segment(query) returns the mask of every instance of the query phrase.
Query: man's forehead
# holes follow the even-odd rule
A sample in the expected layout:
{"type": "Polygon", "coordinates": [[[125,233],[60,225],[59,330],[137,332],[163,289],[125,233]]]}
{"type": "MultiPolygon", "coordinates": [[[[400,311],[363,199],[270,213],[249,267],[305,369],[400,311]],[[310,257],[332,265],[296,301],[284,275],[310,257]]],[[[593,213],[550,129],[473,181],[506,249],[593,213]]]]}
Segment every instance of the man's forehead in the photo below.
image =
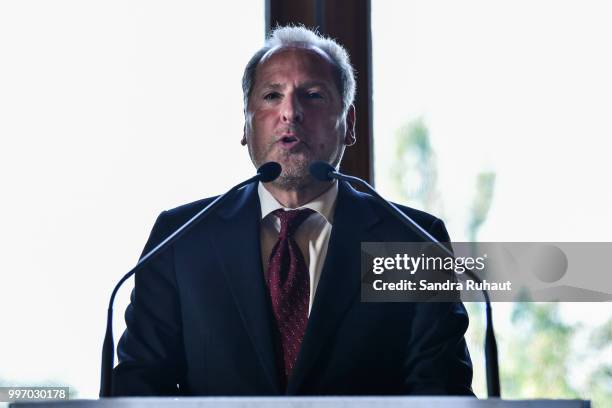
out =
{"type": "Polygon", "coordinates": [[[331,59],[324,51],[317,47],[307,44],[297,44],[289,46],[278,46],[266,52],[259,62],[256,70],[255,83],[257,87],[263,86],[266,87],[277,85],[275,76],[278,72],[279,65],[288,67],[297,65],[310,72],[313,76],[305,82],[312,84],[315,82],[320,85],[331,86],[326,82],[333,82],[333,63],[331,59]],[[287,58],[296,59],[287,66],[287,58]],[[302,59],[305,57],[311,60],[308,62],[302,59]],[[276,66],[273,70],[271,66],[276,66]]]}

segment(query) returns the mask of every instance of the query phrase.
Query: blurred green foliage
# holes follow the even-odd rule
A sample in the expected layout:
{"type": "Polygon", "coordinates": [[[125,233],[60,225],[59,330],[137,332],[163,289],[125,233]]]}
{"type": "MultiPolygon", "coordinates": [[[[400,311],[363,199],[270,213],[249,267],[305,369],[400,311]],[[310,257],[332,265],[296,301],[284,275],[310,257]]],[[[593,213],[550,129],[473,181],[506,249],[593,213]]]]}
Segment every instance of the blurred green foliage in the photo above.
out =
{"type": "Polygon", "coordinates": [[[514,304],[512,316],[513,329],[512,336],[506,339],[505,356],[503,367],[501,374],[504,395],[511,398],[533,398],[547,396],[552,396],[570,398],[580,398],[579,394],[568,382],[570,376],[568,363],[572,353],[571,347],[571,339],[576,327],[563,322],[558,313],[559,303],[543,303],[521,302],[514,304]]]}

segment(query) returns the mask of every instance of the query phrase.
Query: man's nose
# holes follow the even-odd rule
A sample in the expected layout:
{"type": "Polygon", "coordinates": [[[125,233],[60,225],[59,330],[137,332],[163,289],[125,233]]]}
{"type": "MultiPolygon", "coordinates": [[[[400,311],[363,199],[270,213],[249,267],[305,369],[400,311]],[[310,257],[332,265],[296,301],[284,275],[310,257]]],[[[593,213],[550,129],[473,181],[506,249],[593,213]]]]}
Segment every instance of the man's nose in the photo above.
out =
{"type": "Polygon", "coordinates": [[[283,122],[292,123],[296,122],[301,123],[303,119],[303,112],[301,104],[297,95],[295,94],[290,94],[284,99],[282,107],[282,118],[283,122]]]}

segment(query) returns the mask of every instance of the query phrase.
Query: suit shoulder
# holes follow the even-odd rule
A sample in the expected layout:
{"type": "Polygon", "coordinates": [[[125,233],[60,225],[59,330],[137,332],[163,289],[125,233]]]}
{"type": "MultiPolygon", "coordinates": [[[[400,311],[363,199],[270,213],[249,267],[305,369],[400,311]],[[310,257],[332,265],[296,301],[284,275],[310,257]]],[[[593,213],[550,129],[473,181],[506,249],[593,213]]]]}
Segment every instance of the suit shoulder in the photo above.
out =
{"type": "Polygon", "coordinates": [[[215,200],[219,196],[214,196],[212,197],[204,198],[169,209],[162,212],[159,218],[162,218],[171,224],[182,224],[188,220],[215,200]]]}
{"type": "MultiPolygon", "coordinates": [[[[443,223],[442,220],[433,215],[421,210],[416,209],[411,207],[394,202],[392,202],[396,207],[424,228],[427,229],[436,222],[443,223]]],[[[381,205],[376,198],[369,194],[355,191],[359,197],[368,201],[371,206],[376,209],[379,214],[384,217],[391,216],[386,208],[381,205]]]]}
{"type": "MultiPolygon", "coordinates": [[[[402,212],[430,234],[437,240],[441,242],[450,242],[450,237],[442,220],[424,211],[419,210],[400,204],[392,203],[402,212]]],[[[363,200],[368,203],[370,208],[376,212],[385,225],[389,226],[394,225],[398,226],[398,221],[374,196],[364,193],[358,192],[353,190],[359,199],[363,200]]]]}
{"type": "Polygon", "coordinates": [[[436,222],[443,222],[441,219],[427,212],[410,207],[400,204],[394,202],[393,204],[401,210],[402,212],[410,217],[422,226],[424,227],[428,227],[432,225],[436,222]]]}

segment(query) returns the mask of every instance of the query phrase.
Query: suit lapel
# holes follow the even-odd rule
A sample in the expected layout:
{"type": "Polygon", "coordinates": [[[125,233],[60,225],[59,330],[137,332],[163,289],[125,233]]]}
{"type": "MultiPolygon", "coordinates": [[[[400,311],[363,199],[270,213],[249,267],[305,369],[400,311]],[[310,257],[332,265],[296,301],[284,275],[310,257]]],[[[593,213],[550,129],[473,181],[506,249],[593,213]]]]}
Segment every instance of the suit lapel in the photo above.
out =
{"type": "Polygon", "coordinates": [[[256,182],[238,191],[236,200],[219,210],[219,225],[216,229],[220,233],[213,241],[223,265],[226,278],[234,299],[237,305],[245,327],[257,353],[266,375],[272,387],[273,392],[277,394],[281,392],[275,358],[273,338],[273,321],[267,288],[265,282],[261,262],[260,237],[260,224],[261,212],[256,182]]]}
{"type": "Polygon", "coordinates": [[[359,299],[360,281],[360,242],[374,239],[369,231],[379,220],[378,215],[373,211],[368,202],[347,184],[339,181],[339,188],[334,215],[333,225],[326,258],[317,289],[307,328],[293,374],[289,381],[287,393],[291,395],[296,393],[314,364],[322,348],[339,325],[341,320],[351,304],[359,299]]]}

